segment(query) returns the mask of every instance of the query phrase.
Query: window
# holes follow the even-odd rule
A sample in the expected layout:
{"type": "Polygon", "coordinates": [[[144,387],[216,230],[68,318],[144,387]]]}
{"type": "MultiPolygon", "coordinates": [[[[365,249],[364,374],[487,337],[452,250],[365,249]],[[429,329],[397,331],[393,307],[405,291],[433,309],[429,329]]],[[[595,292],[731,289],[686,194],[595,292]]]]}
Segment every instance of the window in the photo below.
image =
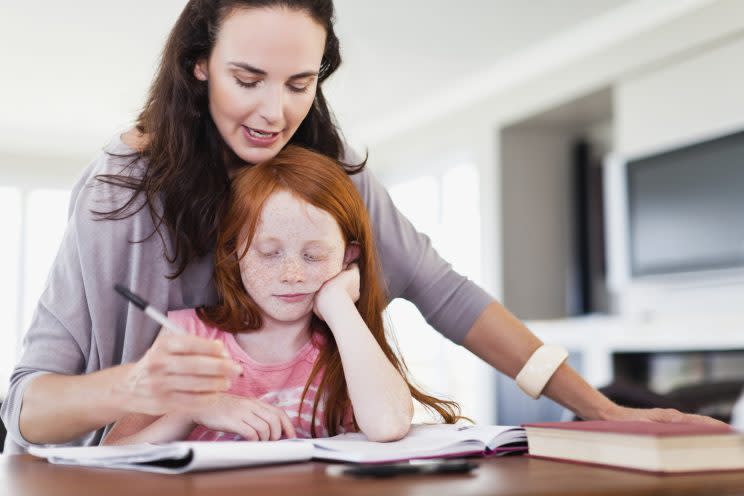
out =
{"type": "MultiPolygon", "coordinates": [[[[424,175],[390,184],[389,191],[396,205],[411,221],[417,229],[430,237],[435,248],[460,273],[477,282],[481,282],[481,244],[479,186],[478,170],[473,165],[460,165],[433,175],[424,175]]],[[[411,303],[400,299],[392,302],[387,311],[401,352],[415,381],[429,393],[455,399],[461,404],[464,414],[479,422],[492,422],[488,416],[492,394],[483,395],[477,379],[488,371],[488,367],[466,350],[443,337],[431,328],[411,303]]],[[[417,409],[414,421],[422,421],[428,418],[422,409],[417,409]]]]}
{"type": "Polygon", "coordinates": [[[21,207],[22,203],[20,190],[8,187],[0,187],[0,211],[4,212],[0,220],[0,230],[4,237],[4,242],[0,244],[0,273],[4,275],[0,279],[0,328],[2,332],[0,342],[0,373],[4,384],[0,388],[2,392],[7,386],[7,379],[10,375],[17,358],[17,337],[20,324],[19,298],[20,290],[19,260],[21,249],[21,207]]]}
{"type": "Polygon", "coordinates": [[[62,238],[67,221],[67,210],[70,194],[69,190],[53,189],[35,189],[28,191],[15,187],[0,187],[0,210],[5,214],[0,220],[0,229],[6,239],[0,245],[0,273],[4,274],[0,281],[0,323],[3,331],[0,340],[0,372],[1,376],[0,395],[6,391],[9,377],[20,354],[20,346],[23,334],[29,326],[34,312],[62,238]]]}
{"type": "Polygon", "coordinates": [[[26,331],[30,324],[38,301],[43,291],[49,271],[60,245],[67,223],[67,215],[70,192],[66,190],[50,189],[38,189],[30,191],[26,203],[25,242],[24,271],[23,276],[25,283],[23,298],[23,311],[22,332],[26,331]]]}

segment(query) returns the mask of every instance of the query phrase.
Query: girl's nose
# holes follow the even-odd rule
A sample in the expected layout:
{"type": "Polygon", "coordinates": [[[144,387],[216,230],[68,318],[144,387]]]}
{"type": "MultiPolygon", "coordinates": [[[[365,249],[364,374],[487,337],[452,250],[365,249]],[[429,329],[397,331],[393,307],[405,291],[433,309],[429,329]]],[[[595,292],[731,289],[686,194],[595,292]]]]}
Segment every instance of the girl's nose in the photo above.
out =
{"type": "Polygon", "coordinates": [[[304,271],[301,262],[292,258],[288,258],[283,262],[282,273],[282,282],[289,283],[295,283],[304,281],[304,271]]]}

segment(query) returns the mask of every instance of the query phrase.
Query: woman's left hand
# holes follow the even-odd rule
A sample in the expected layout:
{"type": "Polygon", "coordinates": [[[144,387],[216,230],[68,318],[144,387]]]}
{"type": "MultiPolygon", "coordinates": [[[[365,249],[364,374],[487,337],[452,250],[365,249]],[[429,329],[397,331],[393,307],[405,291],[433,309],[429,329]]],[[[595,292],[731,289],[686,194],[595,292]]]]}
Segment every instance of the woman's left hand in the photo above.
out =
{"type": "Polygon", "coordinates": [[[684,413],[675,409],[665,408],[652,408],[648,409],[632,408],[617,405],[604,416],[604,420],[625,421],[639,421],[662,422],[673,423],[677,422],[682,423],[689,423],[720,426],[727,424],[711,417],[701,415],[684,413]]]}
{"type": "Polygon", "coordinates": [[[332,310],[335,302],[338,302],[340,298],[348,298],[354,303],[360,298],[360,274],[358,265],[352,262],[346,269],[324,283],[315,295],[314,302],[314,312],[320,319],[325,321],[332,310]]]}

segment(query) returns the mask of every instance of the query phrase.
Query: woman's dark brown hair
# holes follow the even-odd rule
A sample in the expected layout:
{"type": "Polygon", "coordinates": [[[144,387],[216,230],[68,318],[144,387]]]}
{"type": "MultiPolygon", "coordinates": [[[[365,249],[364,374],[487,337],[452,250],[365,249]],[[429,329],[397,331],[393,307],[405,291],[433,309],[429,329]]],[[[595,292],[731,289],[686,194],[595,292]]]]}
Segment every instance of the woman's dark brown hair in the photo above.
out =
{"type": "MultiPolygon", "coordinates": [[[[289,142],[311,149],[336,160],[342,156],[343,146],[340,135],[322,92],[321,85],[340,65],[341,59],[338,39],[333,29],[334,9],[332,0],[190,0],[184,9],[167,39],[159,66],[144,107],[137,120],[136,129],[144,138],[143,149],[132,157],[132,164],[140,155],[148,160],[148,166],[140,173],[98,175],[99,180],[132,190],[132,196],[120,207],[108,212],[94,212],[104,219],[122,219],[134,214],[144,207],[148,207],[156,227],[155,232],[162,236],[161,228],[165,226],[172,235],[173,245],[165,254],[168,260],[176,266],[172,278],[181,274],[190,261],[210,252],[214,243],[217,225],[229,198],[230,185],[227,173],[229,166],[241,165],[241,161],[222,139],[209,113],[207,82],[197,80],[193,71],[196,62],[209,57],[224,19],[236,9],[267,8],[283,8],[304,12],[326,29],[326,42],[319,72],[316,96],[309,112],[289,142]],[[142,202],[137,201],[140,193],[144,194],[142,202]]],[[[357,165],[344,165],[348,173],[358,172],[364,166],[363,162],[357,165]]]]}
{"type": "MultiPolygon", "coordinates": [[[[352,242],[359,244],[360,297],[356,304],[358,311],[385,355],[406,380],[413,398],[442,417],[445,422],[453,423],[460,418],[457,403],[427,395],[410,383],[403,361],[397,357],[387,340],[382,316],[386,302],[372,230],[366,208],[358,192],[340,164],[323,155],[295,146],[288,146],[271,160],[239,171],[232,181],[232,200],[220,226],[215,253],[215,270],[214,279],[219,299],[215,306],[199,308],[198,315],[207,324],[228,332],[248,332],[262,327],[261,311],[243,287],[239,263],[248,250],[256,230],[264,204],[275,191],[287,191],[304,201],[330,214],[337,222],[347,247],[352,242]]],[[[350,404],[340,356],[332,333],[326,324],[313,315],[312,329],[323,334],[325,343],[311,373],[302,396],[303,400],[313,379],[322,371],[322,375],[312,412],[312,435],[315,436],[315,419],[320,399],[325,398],[325,415],[324,424],[330,435],[335,434],[350,404]]]]}

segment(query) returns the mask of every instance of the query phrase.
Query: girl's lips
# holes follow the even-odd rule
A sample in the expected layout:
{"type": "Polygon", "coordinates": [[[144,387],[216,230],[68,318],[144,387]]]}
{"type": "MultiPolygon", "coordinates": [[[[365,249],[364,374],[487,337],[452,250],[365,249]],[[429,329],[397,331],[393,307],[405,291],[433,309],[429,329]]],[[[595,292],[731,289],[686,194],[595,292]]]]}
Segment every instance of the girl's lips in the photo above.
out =
{"type": "Polygon", "coordinates": [[[294,294],[290,294],[274,295],[283,301],[290,303],[299,302],[304,301],[311,293],[298,293],[294,294]]]}
{"type": "Polygon", "coordinates": [[[242,131],[245,138],[252,146],[265,147],[273,145],[278,139],[281,133],[282,132],[273,132],[252,128],[245,126],[241,126],[242,131]]]}

